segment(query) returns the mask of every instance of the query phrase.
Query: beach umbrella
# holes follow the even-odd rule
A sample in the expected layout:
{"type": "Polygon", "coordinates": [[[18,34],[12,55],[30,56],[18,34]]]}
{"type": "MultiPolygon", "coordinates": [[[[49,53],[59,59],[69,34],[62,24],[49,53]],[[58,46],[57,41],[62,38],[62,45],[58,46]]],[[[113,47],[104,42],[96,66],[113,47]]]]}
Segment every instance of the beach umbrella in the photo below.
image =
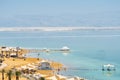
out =
{"type": "Polygon", "coordinates": [[[38,73],[35,74],[42,76],[40,77],[46,77],[47,75],[42,74],[38,73]]]}
{"type": "Polygon", "coordinates": [[[22,69],[26,69],[28,67],[26,66],[21,66],[22,69]]]}
{"type": "Polygon", "coordinates": [[[59,75],[55,75],[60,79],[67,79],[67,77],[65,76],[59,75]]]}
{"type": "Polygon", "coordinates": [[[53,80],[57,80],[56,76],[52,76],[45,79],[53,80]]]}
{"type": "Polygon", "coordinates": [[[68,80],[76,80],[73,78],[68,78],[70,79],[65,79],[68,80]]]}

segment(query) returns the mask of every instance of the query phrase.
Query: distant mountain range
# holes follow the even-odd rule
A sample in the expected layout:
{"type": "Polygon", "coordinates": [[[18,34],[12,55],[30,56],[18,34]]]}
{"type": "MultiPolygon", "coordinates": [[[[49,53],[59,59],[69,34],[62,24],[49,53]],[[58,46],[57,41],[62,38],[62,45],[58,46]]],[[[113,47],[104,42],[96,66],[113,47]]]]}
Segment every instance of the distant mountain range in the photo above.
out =
{"type": "Polygon", "coordinates": [[[48,16],[32,15],[20,15],[5,17],[0,17],[0,27],[17,27],[15,26],[20,27],[35,27],[33,26],[40,27],[58,27],[60,26],[65,27],[63,26],[67,27],[70,26],[68,27],[72,27],[77,26],[75,27],[83,26],[81,27],[85,26],[90,27],[88,26],[100,27],[104,27],[108,26],[108,27],[110,26],[111,27],[115,26],[116,27],[120,26],[120,14],[118,13],[114,14],[103,14],[99,15],[94,14],[90,15],[92,14],[82,15],[68,15],[64,16],[66,15],[54,16],[48,16]]]}

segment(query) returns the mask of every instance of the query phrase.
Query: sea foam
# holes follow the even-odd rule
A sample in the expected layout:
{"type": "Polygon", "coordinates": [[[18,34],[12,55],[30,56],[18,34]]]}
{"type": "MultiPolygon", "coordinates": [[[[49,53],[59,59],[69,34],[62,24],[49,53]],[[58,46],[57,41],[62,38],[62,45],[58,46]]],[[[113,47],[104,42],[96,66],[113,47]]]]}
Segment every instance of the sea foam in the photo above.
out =
{"type": "Polygon", "coordinates": [[[66,31],[79,30],[120,30],[120,27],[0,27],[0,31],[66,31]]]}

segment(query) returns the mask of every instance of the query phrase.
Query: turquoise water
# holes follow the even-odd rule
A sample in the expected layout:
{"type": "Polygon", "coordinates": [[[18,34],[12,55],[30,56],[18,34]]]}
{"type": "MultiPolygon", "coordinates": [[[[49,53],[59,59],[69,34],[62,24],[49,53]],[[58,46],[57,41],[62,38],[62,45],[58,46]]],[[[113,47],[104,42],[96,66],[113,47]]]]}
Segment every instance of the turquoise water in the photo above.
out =
{"type": "MultiPolygon", "coordinates": [[[[91,31],[86,30],[87,31],[46,31],[42,31],[34,32],[36,31],[30,32],[0,32],[0,45],[3,46],[11,46],[16,47],[18,46],[26,48],[35,48],[39,49],[43,48],[58,49],[64,46],[68,46],[71,50],[71,52],[67,54],[58,52],[54,53],[40,53],[40,57],[50,60],[55,61],[61,62],[62,63],[68,68],[67,71],[60,73],[69,76],[74,76],[74,75],[87,78],[90,80],[119,80],[120,78],[120,36],[120,31],[99,31],[89,30],[91,31]],[[113,64],[116,66],[116,71],[110,72],[102,72],[101,70],[101,66],[108,63],[113,64]]],[[[28,56],[37,57],[37,53],[30,53],[32,54],[28,54],[28,56]]]]}

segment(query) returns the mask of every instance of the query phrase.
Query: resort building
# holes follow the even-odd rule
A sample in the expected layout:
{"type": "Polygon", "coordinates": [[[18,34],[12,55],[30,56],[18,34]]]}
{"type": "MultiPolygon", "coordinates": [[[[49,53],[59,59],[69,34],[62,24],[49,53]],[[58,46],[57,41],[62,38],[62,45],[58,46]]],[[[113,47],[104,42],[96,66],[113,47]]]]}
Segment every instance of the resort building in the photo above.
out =
{"type": "Polygon", "coordinates": [[[39,65],[38,69],[43,70],[52,70],[52,69],[49,62],[44,60],[40,62],[40,67],[39,65]]]}
{"type": "Polygon", "coordinates": [[[24,57],[22,55],[27,53],[27,51],[26,50],[19,47],[0,47],[0,56],[1,58],[6,57],[24,57]]]}

